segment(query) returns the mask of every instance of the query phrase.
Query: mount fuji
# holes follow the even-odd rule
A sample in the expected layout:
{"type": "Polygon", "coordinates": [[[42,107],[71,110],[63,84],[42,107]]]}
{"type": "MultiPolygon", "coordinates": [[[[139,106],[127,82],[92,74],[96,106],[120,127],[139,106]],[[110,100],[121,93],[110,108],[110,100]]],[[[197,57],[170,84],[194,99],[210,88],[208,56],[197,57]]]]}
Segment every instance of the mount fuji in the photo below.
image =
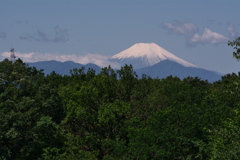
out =
{"type": "Polygon", "coordinates": [[[182,59],[169,52],[163,48],[154,43],[138,43],[125,50],[113,56],[108,60],[120,63],[121,66],[124,66],[126,64],[131,64],[139,76],[143,74],[147,75],[153,78],[164,78],[171,75],[176,76],[180,78],[185,78],[189,76],[192,77],[198,77],[204,80],[208,80],[210,82],[220,80],[222,75],[215,72],[211,71],[201,68],[182,59]]]}
{"type": "Polygon", "coordinates": [[[134,69],[138,69],[154,65],[162,61],[167,60],[173,61],[182,65],[186,67],[198,67],[182,59],[177,57],[163,48],[154,43],[137,43],[129,48],[115,55],[110,58],[110,61],[112,61],[120,63],[121,66],[124,66],[126,64],[132,64],[134,68],[134,69]]]}

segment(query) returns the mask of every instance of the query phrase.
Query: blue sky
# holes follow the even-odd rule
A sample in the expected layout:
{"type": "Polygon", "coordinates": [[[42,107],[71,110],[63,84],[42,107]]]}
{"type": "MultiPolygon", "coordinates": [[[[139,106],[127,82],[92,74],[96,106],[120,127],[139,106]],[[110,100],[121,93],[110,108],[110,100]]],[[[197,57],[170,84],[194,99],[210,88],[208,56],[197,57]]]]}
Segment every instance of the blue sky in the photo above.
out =
{"type": "Polygon", "coordinates": [[[12,0],[0,0],[0,60],[8,58],[10,49],[14,47],[17,57],[22,58],[25,62],[30,62],[55,59],[61,61],[70,60],[85,64],[90,62],[95,63],[101,66],[107,65],[107,58],[116,54],[128,48],[136,43],[149,43],[153,42],[179,57],[200,67],[219,72],[223,74],[240,71],[240,63],[232,57],[233,49],[227,45],[228,40],[232,40],[239,36],[240,30],[239,12],[240,0],[101,0],[12,0]]]}

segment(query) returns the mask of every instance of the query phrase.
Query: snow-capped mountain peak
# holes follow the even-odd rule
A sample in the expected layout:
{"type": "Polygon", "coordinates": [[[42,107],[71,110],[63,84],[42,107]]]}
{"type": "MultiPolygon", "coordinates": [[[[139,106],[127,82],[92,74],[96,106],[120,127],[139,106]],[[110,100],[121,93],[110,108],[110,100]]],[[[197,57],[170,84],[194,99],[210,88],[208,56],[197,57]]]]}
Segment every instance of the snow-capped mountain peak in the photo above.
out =
{"type": "MultiPolygon", "coordinates": [[[[169,60],[174,61],[186,67],[196,67],[196,66],[182,59],[177,57],[163,48],[154,43],[139,43],[135,44],[129,48],[111,57],[111,60],[116,60],[122,62],[122,63],[131,64],[131,61],[134,61],[135,64],[137,59],[142,61],[141,63],[142,67],[151,66],[161,61],[165,60],[169,60]]],[[[140,66],[136,67],[136,66],[133,67],[137,68],[141,68],[140,66]]]]}

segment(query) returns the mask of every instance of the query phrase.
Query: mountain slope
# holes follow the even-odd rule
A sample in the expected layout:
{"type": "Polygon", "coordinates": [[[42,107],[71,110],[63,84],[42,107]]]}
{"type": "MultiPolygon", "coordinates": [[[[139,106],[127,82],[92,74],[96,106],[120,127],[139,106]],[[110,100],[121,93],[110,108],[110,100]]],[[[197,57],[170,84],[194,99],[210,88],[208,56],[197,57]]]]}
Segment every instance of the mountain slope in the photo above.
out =
{"type": "Polygon", "coordinates": [[[202,79],[203,80],[208,80],[209,82],[213,82],[219,80],[220,80],[222,75],[218,74],[215,72],[207,70],[201,68],[191,67],[186,67],[180,64],[173,61],[168,60],[164,60],[152,66],[146,67],[141,69],[137,69],[136,72],[139,76],[143,74],[145,74],[153,78],[164,78],[171,75],[174,76],[176,76],[182,79],[183,78],[185,78],[189,76],[192,77],[198,77],[202,79]]]}
{"type": "Polygon", "coordinates": [[[155,64],[164,60],[168,60],[176,62],[186,67],[198,67],[182,59],[177,57],[171,53],[167,51],[161,47],[154,43],[137,43],[129,48],[111,57],[110,60],[111,61],[117,62],[121,64],[121,66],[125,65],[126,64],[131,64],[133,65],[135,69],[143,68],[149,66],[151,66],[155,64]]]}

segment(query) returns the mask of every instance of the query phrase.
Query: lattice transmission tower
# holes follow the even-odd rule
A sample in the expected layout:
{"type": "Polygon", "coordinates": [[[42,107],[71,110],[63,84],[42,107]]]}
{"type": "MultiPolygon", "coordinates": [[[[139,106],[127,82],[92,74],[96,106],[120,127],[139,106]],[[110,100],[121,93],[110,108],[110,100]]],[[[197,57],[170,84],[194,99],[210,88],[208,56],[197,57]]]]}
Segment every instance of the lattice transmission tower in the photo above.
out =
{"type": "Polygon", "coordinates": [[[15,62],[15,58],[16,58],[14,51],[14,48],[13,48],[9,51],[11,52],[10,59],[12,62],[13,64],[15,62]]]}

